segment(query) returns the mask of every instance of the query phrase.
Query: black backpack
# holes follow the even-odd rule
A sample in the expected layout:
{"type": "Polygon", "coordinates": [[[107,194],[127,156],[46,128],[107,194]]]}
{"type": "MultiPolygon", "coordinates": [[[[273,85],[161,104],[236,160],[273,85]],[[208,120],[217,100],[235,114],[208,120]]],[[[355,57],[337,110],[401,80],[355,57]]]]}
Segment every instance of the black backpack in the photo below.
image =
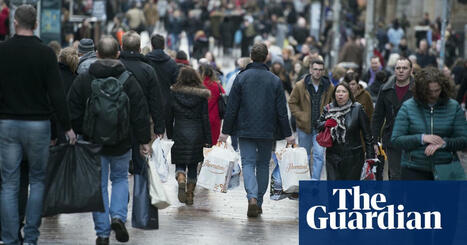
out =
{"type": "Polygon", "coordinates": [[[90,138],[93,142],[104,145],[114,145],[121,141],[129,136],[130,126],[129,116],[130,108],[129,98],[124,91],[124,84],[131,74],[127,70],[120,75],[118,79],[114,77],[102,78],[95,79],[91,82],[92,94],[87,100],[84,118],[83,129],[85,135],[90,138]]]}

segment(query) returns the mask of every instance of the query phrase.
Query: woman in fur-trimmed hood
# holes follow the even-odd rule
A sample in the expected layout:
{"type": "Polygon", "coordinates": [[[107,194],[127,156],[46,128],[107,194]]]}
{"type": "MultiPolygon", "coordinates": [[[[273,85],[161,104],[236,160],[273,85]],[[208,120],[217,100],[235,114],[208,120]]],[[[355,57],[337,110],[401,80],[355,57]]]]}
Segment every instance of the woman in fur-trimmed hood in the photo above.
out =
{"type": "Polygon", "coordinates": [[[180,69],[179,75],[175,84],[171,86],[170,97],[167,110],[168,114],[167,137],[174,140],[174,144],[171,150],[171,155],[172,163],[176,165],[176,178],[179,184],[178,197],[179,201],[188,205],[193,205],[193,192],[196,184],[198,163],[203,161],[203,147],[212,145],[211,134],[208,110],[208,99],[211,95],[209,90],[203,86],[201,78],[193,68],[189,67],[184,67],[180,69]]]}

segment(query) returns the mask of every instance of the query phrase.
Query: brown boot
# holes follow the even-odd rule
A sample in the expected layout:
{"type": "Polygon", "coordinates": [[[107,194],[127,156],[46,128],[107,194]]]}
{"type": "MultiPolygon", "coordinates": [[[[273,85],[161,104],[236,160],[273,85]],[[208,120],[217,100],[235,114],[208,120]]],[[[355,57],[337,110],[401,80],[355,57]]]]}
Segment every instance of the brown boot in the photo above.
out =
{"type": "Polygon", "coordinates": [[[194,194],[194,190],[196,185],[196,183],[188,183],[187,185],[186,200],[186,204],[189,205],[193,205],[194,194]]]}
{"type": "Polygon", "coordinates": [[[247,216],[250,217],[258,217],[259,209],[258,205],[257,204],[257,200],[254,198],[252,198],[248,200],[248,207],[247,216]]]}
{"type": "Polygon", "coordinates": [[[178,172],[176,177],[178,184],[178,199],[181,203],[185,203],[186,201],[186,177],[184,173],[180,172],[178,172]]]}

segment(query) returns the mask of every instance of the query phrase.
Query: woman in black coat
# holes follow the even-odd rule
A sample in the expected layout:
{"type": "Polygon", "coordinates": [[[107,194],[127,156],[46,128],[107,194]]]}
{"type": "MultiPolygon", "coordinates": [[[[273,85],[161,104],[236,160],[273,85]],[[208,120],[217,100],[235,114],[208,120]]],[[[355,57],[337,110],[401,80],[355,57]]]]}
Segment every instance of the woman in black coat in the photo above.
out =
{"type": "Polygon", "coordinates": [[[368,115],[364,112],[362,105],[355,101],[349,87],[346,83],[341,83],[335,87],[333,94],[333,102],[325,107],[321,116],[318,128],[321,132],[326,127],[331,127],[331,134],[333,141],[332,147],[326,148],[326,160],[327,180],[360,180],[360,176],[365,159],[370,159],[374,158],[373,141],[370,131],[368,115]],[[366,157],[363,148],[362,141],[360,137],[360,131],[362,133],[366,151],[366,157]]]}
{"type": "Polygon", "coordinates": [[[178,197],[179,201],[188,205],[192,205],[197,177],[197,169],[198,163],[203,161],[203,147],[212,145],[211,134],[208,111],[208,99],[210,96],[210,91],[205,88],[199,75],[192,67],[181,67],[179,75],[175,84],[171,86],[171,92],[167,110],[168,112],[167,137],[174,140],[174,144],[171,149],[171,155],[172,163],[176,165],[176,177],[179,186],[178,191],[178,197]]]}

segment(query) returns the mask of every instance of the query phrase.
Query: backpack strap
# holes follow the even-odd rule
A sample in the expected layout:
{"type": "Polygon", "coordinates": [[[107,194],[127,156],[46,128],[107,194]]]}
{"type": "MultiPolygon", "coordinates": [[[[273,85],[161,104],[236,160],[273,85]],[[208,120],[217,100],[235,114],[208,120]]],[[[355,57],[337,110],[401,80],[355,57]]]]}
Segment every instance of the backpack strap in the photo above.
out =
{"type": "Polygon", "coordinates": [[[130,76],[131,75],[129,71],[125,71],[119,76],[118,80],[119,82],[123,87],[123,84],[127,81],[130,76]]]}

